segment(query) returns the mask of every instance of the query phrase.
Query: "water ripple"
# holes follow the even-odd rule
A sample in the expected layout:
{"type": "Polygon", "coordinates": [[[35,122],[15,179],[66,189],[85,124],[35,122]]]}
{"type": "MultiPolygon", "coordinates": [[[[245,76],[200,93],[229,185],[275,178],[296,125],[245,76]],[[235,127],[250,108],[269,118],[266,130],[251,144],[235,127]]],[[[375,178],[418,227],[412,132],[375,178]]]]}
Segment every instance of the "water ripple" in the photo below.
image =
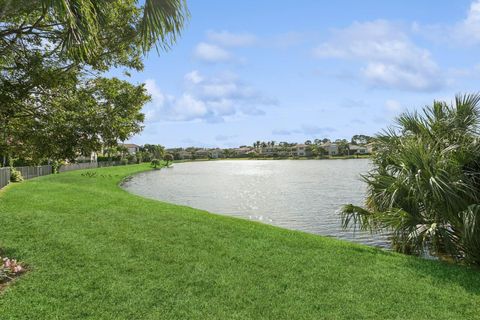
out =
{"type": "Polygon", "coordinates": [[[365,173],[370,169],[369,159],[352,159],[350,160],[269,161],[263,160],[190,162],[178,164],[171,168],[147,172],[135,176],[123,186],[131,192],[143,196],[177,204],[186,205],[212,212],[240,217],[286,228],[345,239],[351,241],[388,248],[386,235],[372,235],[362,232],[345,231],[341,229],[338,211],[342,205],[349,203],[361,205],[365,196],[366,184],[360,180],[360,174],[365,173]]]}

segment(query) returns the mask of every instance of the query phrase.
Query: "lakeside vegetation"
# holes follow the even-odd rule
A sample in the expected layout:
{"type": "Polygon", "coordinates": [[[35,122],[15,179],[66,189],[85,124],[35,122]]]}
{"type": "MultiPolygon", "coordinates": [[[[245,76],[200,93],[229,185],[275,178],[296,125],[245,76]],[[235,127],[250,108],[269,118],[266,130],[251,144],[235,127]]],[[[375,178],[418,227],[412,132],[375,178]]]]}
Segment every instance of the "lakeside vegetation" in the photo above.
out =
{"type": "Polygon", "coordinates": [[[387,230],[391,232],[391,240],[393,248],[400,252],[419,255],[432,254],[459,262],[480,265],[480,94],[455,96],[455,102],[451,105],[441,101],[435,101],[432,106],[425,107],[422,112],[406,112],[397,118],[396,125],[376,137],[375,144],[377,150],[372,157],[374,169],[363,177],[368,186],[366,208],[348,204],[343,211],[343,223],[346,228],[351,224],[359,226],[363,229],[372,231],[387,230]]]}
{"type": "MultiPolygon", "coordinates": [[[[189,159],[193,160],[200,159],[216,159],[221,158],[225,159],[238,158],[265,159],[273,159],[304,158],[318,159],[362,156],[373,153],[372,145],[373,137],[365,135],[354,135],[349,141],[345,139],[337,139],[333,140],[328,138],[307,140],[303,143],[288,142],[284,141],[279,142],[273,141],[255,141],[252,146],[244,145],[234,148],[201,148],[197,147],[179,148],[172,148],[166,149],[166,152],[172,154],[175,160],[182,160],[189,159]]],[[[140,150],[145,149],[145,146],[138,146],[140,150]]]]}
{"type": "Polygon", "coordinates": [[[1,293],[0,306],[2,319],[34,318],[39,319],[63,318],[74,319],[197,319],[201,318],[216,319],[276,319],[349,318],[472,319],[479,318],[480,296],[480,274],[477,270],[384,251],[375,248],[214,214],[182,206],[173,205],[143,198],[125,192],[117,184],[125,177],[151,168],[148,163],[50,175],[9,186],[0,193],[1,245],[8,256],[17,256],[29,270],[1,293]]]}
{"type": "Polygon", "coordinates": [[[372,156],[369,154],[367,155],[362,155],[340,156],[335,156],[313,157],[254,157],[256,158],[248,157],[242,157],[220,158],[210,158],[190,159],[174,160],[173,162],[177,163],[197,161],[213,161],[236,160],[246,160],[244,161],[253,160],[337,160],[360,159],[368,159],[372,156]]]}

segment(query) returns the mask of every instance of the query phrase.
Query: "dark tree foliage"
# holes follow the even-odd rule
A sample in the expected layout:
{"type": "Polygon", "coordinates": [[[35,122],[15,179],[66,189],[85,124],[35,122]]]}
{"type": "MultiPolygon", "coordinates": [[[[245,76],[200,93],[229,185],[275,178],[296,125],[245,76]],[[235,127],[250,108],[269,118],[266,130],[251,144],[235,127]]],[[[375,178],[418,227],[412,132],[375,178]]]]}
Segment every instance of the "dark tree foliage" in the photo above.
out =
{"type": "Polygon", "coordinates": [[[104,1],[82,0],[0,0],[0,94],[0,151],[5,165],[8,156],[30,158],[33,162],[69,158],[98,149],[101,143],[108,147],[140,131],[143,118],[140,107],[149,100],[142,85],[132,85],[123,80],[102,78],[103,73],[113,67],[139,70],[143,69],[142,58],[144,53],[154,46],[158,49],[168,49],[174,42],[184,25],[189,13],[183,0],[147,0],[142,8],[136,0],[114,0],[104,1]]]}

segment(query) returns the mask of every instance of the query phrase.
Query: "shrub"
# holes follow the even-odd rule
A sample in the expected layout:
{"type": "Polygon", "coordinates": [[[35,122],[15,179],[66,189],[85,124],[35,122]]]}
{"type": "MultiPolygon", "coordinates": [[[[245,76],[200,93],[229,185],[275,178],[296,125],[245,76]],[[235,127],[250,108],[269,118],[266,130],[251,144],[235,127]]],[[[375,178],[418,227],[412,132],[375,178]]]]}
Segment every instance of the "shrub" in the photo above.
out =
{"type": "Polygon", "coordinates": [[[137,159],[135,155],[128,155],[127,158],[129,164],[133,164],[137,163],[137,159]]]}
{"type": "Polygon", "coordinates": [[[127,165],[128,163],[128,159],[123,158],[123,159],[120,160],[120,165],[127,165]]]}
{"type": "Polygon", "coordinates": [[[64,165],[64,162],[63,161],[59,161],[55,160],[56,161],[53,161],[51,165],[52,165],[52,173],[55,174],[59,173],[59,170],[62,165],[64,165]]]}
{"type": "Polygon", "coordinates": [[[12,167],[10,169],[11,172],[10,177],[10,181],[13,182],[20,182],[24,180],[22,174],[21,176],[21,172],[12,167]]]}
{"type": "Polygon", "coordinates": [[[152,157],[149,153],[145,152],[144,154],[143,152],[142,158],[142,162],[150,162],[154,159],[152,157]]]}
{"type": "Polygon", "coordinates": [[[160,160],[156,159],[152,159],[151,164],[156,170],[160,165],[160,160]]]}
{"type": "Polygon", "coordinates": [[[144,154],[142,152],[138,152],[136,155],[136,163],[139,164],[143,162],[143,158],[144,154]]]}
{"type": "Polygon", "coordinates": [[[406,253],[422,255],[426,253],[480,265],[480,141],[478,131],[480,123],[480,95],[459,95],[452,106],[436,100],[432,106],[424,108],[423,113],[403,113],[396,121],[397,127],[389,129],[375,138],[376,151],[372,157],[373,169],[363,177],[368,186],[366,204],[365,208],[349,205],[343,208],[343,226],[358,225],[363,229],[375,231],[382,230],[391,231],[392,246],[395,250],[406,253]]]}
{"type": "Polygon", "coordinates": [[[171,161],[172,162],[174,160],[174,156],[172,154],[168,153],[164,156],[164,159],[166,162],[167,167],[171,161]]]}

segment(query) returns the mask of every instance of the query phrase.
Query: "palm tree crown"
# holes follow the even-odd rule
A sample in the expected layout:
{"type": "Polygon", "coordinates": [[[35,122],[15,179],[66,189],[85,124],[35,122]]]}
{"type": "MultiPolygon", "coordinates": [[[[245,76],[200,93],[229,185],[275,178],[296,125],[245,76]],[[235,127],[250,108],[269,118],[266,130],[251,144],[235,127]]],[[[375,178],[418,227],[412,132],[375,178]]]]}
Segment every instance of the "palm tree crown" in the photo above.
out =
{"type": "Polygon", "coordinates": [[[373,170],[363,177],[368,186],[366,209],[349,204],[343,208],[342,217],[344,228],[353,224],[372,231],[387,230],[391,232],[392,245],[398,251],[416,254],[427,252],[480,265],[480,146],[479,135],[480,113],[480,94],[458,95],[452,105],[438,101],[423,109],[423,113],[407,112],[397,118],[395,127],[389,128],[375,138],[374,143],[377,150],[373,157],[373,170]]]}

